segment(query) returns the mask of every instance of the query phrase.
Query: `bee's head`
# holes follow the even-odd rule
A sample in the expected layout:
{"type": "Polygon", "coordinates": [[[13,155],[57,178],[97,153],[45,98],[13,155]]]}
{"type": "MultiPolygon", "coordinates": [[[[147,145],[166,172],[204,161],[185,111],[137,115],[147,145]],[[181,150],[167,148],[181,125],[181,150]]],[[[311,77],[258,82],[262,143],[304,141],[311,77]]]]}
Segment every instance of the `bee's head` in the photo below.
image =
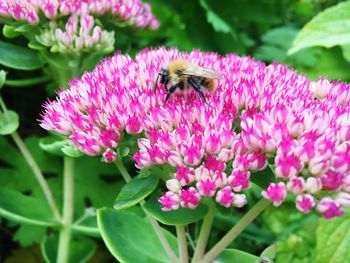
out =
{"type": "Polygon", "coordinates": [[[161,84],[165,84],[167,79],[168,79],[169,73],[169,71],[163,68],[162,68],[159,74],[160,78],[160,82],[161,84]]]}

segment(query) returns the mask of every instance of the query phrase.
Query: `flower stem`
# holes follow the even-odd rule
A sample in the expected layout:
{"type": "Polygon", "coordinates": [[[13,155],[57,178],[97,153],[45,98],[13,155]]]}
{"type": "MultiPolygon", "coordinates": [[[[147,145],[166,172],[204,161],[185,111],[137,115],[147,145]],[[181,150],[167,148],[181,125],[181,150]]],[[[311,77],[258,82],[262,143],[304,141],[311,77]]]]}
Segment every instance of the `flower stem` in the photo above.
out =
{"type": "Polygon", "coordinates": [[[74,203],[74,159],[70,157],[64,157],[64,174],[63,191],[64,195],[63,212],[62,227],[59,233],[59,238],[57,258],[57,263],[64,263],[68,262],[69,256],[69,250],[71,238],[71,226],[73,221],[74,203]]]}
{"type": "Polygon", "coordinates": [[[51,77],[47,76],[39,76],[41,77],[37,77],[28,79],[10,80],[6,80],[5,85],[11,87],[24,87],[45,83],[51,80],[51,77]]]}
{"type": "Polygon", "coordinates": [[[207,253],[201,261],[203,263],[209,263],[213,262],[216,257],[239,235],[267,206],[271,203],[266,199],[262,199],[256,203],[240,220],[214,247],[207,253]]]}
{"type": "Polygon", "coordinates": [[[12,132],[11,136],[14,141],[25,159],[32,170],[46,198],[56,220],[59,221],[61,220],[61,216],[57,207],[56,203],[54,199],[51,191],[44,176],[43,175],[38,165],[17,132],[12,132]]]}
{"type": "Polygon", "coordinates": [[[188,251],[187,246],[186,233],[184,225],[176,225],[176,230],[178,242],[179,251],[180,259],[180,263],[185,263],[189,262],[188,259],[188,251]]]}
{"type": "MultiPolygon", "coordinates": [[[[159,239],[169,258],[171,262],[179,262],[168,241],[166,238],[162,229],[159,225],[158,223],[143,207],[145,202],[143,199],[140,203],[141,207],[145,213],[148,219],[156,233],[159,239]]],[[[119,170],[125,181],[128,182],[132,179],[130,175],[124,165],[122,158],[117,158],[114,162],[116,166],[119,170]]]]}
{"type": "Polygon", "coordinates": [[[192,263],[201,262],[201,260],[204,254],[210,232],[215,213],[215,209],[214,205],[210,202],[208,214],[206,216],[203,221],[197,243],[192,261],[192,263]]]}

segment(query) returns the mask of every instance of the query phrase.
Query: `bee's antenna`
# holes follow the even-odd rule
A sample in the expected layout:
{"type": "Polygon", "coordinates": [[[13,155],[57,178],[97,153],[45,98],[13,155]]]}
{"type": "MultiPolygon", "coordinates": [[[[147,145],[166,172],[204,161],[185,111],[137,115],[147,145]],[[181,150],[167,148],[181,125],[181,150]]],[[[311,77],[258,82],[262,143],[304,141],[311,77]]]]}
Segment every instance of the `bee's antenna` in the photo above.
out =
{"type": "Polygon", "coordinates": [[[154,88],[153,89],[155,95],[156,92],[156,87],[158,83],[159,75],[160,77],[161,73],[158,73],[155,84],[154,83],[154,88]]]}

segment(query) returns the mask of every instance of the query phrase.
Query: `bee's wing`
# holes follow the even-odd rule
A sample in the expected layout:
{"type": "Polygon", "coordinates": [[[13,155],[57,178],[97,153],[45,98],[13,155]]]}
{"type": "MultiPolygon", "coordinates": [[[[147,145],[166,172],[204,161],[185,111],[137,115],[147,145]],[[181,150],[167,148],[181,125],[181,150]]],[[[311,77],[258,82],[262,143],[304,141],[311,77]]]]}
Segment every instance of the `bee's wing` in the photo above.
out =
{"type": "Polygon", "coordinates": [[[190,65],[192,66],[185,70],[182,70],[180,74],[183,75],[189,75],[194,76],[207,78],[214,79],[218,79],[220,78],[220,74],[219,71],[212,69],[202,67],[198,67],[193,65],[190,65]]]}

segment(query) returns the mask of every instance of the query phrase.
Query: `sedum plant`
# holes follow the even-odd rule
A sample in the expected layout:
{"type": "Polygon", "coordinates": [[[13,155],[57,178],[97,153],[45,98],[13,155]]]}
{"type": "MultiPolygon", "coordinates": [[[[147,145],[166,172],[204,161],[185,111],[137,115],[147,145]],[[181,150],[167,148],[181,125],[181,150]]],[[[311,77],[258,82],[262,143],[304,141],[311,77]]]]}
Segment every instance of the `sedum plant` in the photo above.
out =
{"type": "Polygon", "coordinates": [[[284,65],[274,63],[267,66],[248,57],[241,57],[231,54],[225,56],[197,51],[187,53],[172,49],[159,48],[154,50],[147,49],[137,54],[135,60],[126,55],[117,54],[98,65],[96,69],[71,82],[69,89],[60,91],[56,100],[47,103],[41,121],[41,127],[66,136],[81,153],[93,156],[101,155],[104,162],[114,162],[127,183],[116,198],[114,209],[100,209],[98,213],[98,224],[104,241],[115,257],[122,262],[190,262],[229,262],[225,258],[232,258],[238,253],[241,262],[253,262],[259,258],[226,247],[269,205],[280,206],[287,200],[293,200],[298,211],[305,214],[315,212],[327,219],[342,216],[350,205],[350,96],[349,85],[339,82],[330,82],[326,79],[311,82],[284,65]],[[206,94],[208,104],[204,103],[193,89],[184,94],[174,95],[165,103],[166,91],[160,85],[154,94],[153,90],[158,72],[176,59],[185,59],[196,65],[218,70],[221,74],[215,92],[206,94]],[[206,245],[214,215],[232,207],[241,208],[248,205],[249,209],[237,224],[211,248],[206,245]],[[151,225],[155,232],[151,234],[142,232],[139,241],[135,241],[134,224],[138,222],[149,229],[151,225]],[[127,209],[138,204],[143,208],[150,225],[127,209]],[[187,230],[189,224],[202,221],[200,233],[194,239],[187,230]],[[134,160],[139,175],[131,177],[123,162],[134,160]],[[259,195],[249,203],[247,196],[253,183],[260,187],[259,195]],[[166,225],[175,225],[178,245],[174,245],[175,237],[161,227],[157,221],[166,225]],[[133,244],[145,250],[135,257],[134,250],[124,248],[133,244]],[[147,235],[161,243],[164,250],[149,243],[147,235]],[[188,254],[188,238],[195,243],[192,256],[188,254]]]}

